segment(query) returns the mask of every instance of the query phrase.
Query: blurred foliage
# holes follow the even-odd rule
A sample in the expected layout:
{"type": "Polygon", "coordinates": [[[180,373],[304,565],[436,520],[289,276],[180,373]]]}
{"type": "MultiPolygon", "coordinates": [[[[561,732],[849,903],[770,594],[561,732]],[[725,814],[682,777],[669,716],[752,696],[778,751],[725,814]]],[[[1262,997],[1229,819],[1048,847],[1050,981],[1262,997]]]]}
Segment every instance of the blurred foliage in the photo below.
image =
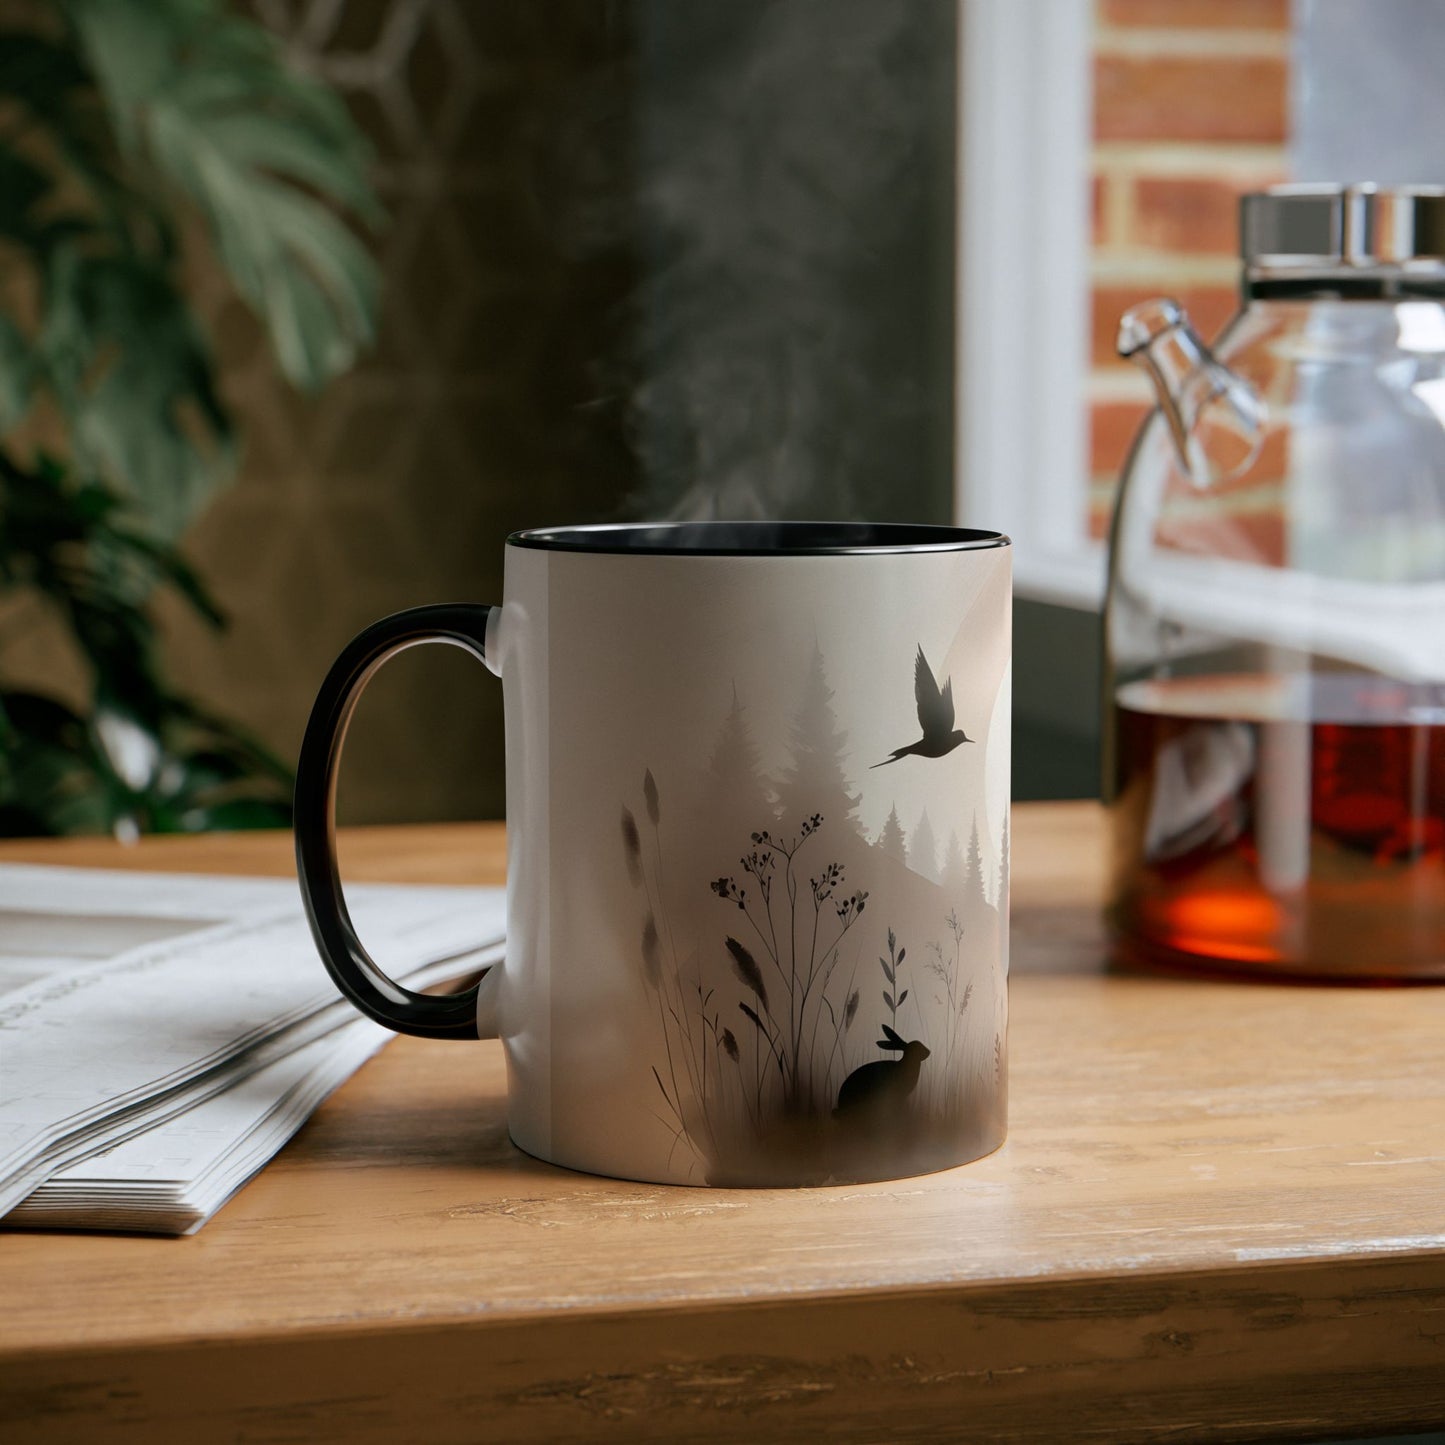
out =
{"type": "Polygon", "coordinates": [[[61,617],[91,675],[91,705],[83,715],[48,697],[0,686],[0,833],[192,829],[285,823],[289,816],[289,771],[233,725],[210,715],[166,684],[149,607],[157,587],[170,588],[215,626],[223,619],[175,547],[182,531],[235,468],[237,444],[206,338],[185,297],[182,234],[204,236],[236,292],[261,320],[280,369],[295,386],[314,390],[347,369],[373,338],[378,280],[369,252],[338,213],[377,223],[366,148],[337,95],[287,64],[273,35],[216,0],[37,0],[0,31],[0,602],[28,592],[61,617]]]}

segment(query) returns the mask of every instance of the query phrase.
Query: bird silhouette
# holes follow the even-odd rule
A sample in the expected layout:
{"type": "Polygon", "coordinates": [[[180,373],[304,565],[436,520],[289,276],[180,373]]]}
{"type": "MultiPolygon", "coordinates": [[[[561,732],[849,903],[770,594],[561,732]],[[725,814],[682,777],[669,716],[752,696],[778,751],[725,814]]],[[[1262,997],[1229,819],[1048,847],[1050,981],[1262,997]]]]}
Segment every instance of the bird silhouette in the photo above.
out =
{"type": "Polygon", "coordinates": [[[973,742],[956,726],[951,677],[940,690],[920,646],[915,663],[915,697],[922,736],[919,741],[893,751],[892,755],[872,768],[885,766],[909,755],[933,758],[945,756],[964,742],[973,742]]]}

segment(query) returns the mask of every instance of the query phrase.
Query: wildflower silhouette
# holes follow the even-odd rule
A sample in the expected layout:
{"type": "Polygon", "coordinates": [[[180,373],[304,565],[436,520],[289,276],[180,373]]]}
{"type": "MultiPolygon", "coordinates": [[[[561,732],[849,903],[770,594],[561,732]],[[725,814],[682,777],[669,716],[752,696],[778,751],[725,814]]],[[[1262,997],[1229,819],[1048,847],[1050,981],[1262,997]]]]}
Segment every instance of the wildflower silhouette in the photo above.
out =
{"type": "MultiPolygon", "coordinates": [[[[741,909],[751,927],[762,955],[781,985],[775,999],[770,1000],[761,963],[751,950],[731,935],[724,941],[735,975],[755,995],[756,1007],[744,1002],[740,1006],[780,1076],[783,1112],[794,1115],[817,1113],[832,1096],[827,1077],[836,1049],[829,1049],[821,1060],[814,1057],[823,1011],[829,1013],[836,1039],[845,1029],[826,994],[838,960],[838,945],[866,908],[868,893],[860,888],[844,894],[844,866],[834,860],[824,864],[818,874],[809,876],[806,895],[796,866],[802,849],[823,828],[823,814],[814,811],[789,839],[763,828],[750,834],[751,849],[739,859],[743,873],[754,881],[753,894],[729,875],[713,880],[709,886],[719,898],[741,909]],[[838,920],[834,926],[824,926],[825,911],[838,920]]],[[[760,1116],[764,1105],[765,1070],[754,1070],[754,1109],[760,1116]]]]}
{"type": "Polygon", "coordinates": [[[890,1023],[896,1030],[898,1010],[908,997],[909,990],[905,987],[898,993],[898,976],[906,957],[906,949],[897,948],[897,938],[891,927],[887,933],[888,958],[879,957],[879,962],[888,985],[882,994],[884,1004],[890,1010],[890,1023]]]}

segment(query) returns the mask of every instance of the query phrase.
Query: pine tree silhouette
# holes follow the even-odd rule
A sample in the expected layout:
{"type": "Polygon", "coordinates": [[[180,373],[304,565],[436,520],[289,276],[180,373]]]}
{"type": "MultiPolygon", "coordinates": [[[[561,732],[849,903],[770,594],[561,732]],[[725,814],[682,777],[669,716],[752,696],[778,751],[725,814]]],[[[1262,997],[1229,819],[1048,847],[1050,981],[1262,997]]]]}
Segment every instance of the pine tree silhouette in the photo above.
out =
{"type": "Polygon", "coordinates": [[[776,816],[772,788],[761,767],[759,753],[746,712],[735,687],[731,706],[718,729],[703,784],[706,814],[710,821],[710,844],[723,848],[723,857],[733,861],[753,831],[774,826],[776,816]]]}
{"type": "Polygon", "coordinates": [[[909,866],[913,871],[933,881],[938,882],[937,847],[932,827],[925,808],[907,844],[909,866]]]}
{"type": "Polygon", "coordinates": [[[976,813],[972,827],[970,841],[964,867],[966,883],[966,907],[970,914],[976,914],[988,907],[983,875],[983,865],[976,813]]]}
{"type": "Polygon", "coordinates": [[[746,718],[746,711],[739,699],[734,685],[732,705],[719,731],[710,763],[710,771],[726,784],[744,780],[751,786],[760,777],[760,764],[758,751],[746,718]]]}
{"type": "Polygon", "coordinates": [[[821,650],[815,645],[811,663],[804,680],[802,698],[793,724],[790,744],[792,761],[781,776],[777,790],[783,830],[795,829],[815,813],[820,813],[836,838],[845,827],[859,833],[856,811],[859,797],[851,793],[843,762],[846,734],[839,729],[832,705],[833,692],[828,686],[821,650]]]}
{"type": "Polygon", "coordinates": [[[894,804],[878,837],[876,846],[887,855],[906,865],[908,860],[907,847],[903,830],[894,804]]]}
{"type": "Polygon", "coordinates": [[[950,837],[941,872],[941,882],[951,900],[957,901],[963,899],[968,891],[969,880],[962,848],[959,842],[957,831],[952,831],[950,837]]]}

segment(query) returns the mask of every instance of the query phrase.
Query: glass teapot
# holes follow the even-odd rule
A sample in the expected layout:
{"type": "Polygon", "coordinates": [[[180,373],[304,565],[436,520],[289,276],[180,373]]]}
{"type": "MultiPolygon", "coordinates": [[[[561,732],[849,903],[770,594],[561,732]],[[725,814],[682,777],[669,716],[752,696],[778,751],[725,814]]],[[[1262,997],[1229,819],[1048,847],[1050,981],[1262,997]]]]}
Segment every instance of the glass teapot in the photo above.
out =
{"type": "Polygon", "coordinates": [[[1156,965],[1360,978],[1445,978],[1445,191],[1359,187],[1280,187],[1242,200],[1243,306],[1211,350],[1176,304],[1163,299],[1136,306],[1122,319],[1118,349],[1148,372],[1158,397],[1125,466],[1112,527],[1106,620],[1105,790],[1114,832],[1111,920],[1123,955],[1156,965]]]}

